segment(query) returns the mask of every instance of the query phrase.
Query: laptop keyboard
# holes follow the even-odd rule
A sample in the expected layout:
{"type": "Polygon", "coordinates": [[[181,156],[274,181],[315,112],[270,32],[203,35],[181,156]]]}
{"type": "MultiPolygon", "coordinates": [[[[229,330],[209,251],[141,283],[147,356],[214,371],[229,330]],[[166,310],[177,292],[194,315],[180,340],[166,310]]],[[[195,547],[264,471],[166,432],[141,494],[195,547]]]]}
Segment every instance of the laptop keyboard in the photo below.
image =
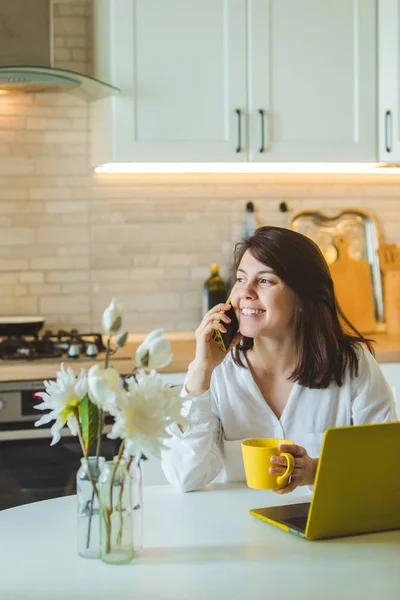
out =
{"type": "Polygon", "coordinates": [[[310,506],[309,501],[304,503],[301,503],[289,505],[277,506],[254,509],[256,513],[257,513],[276,522],[284,524],[303,533],[305,532],[310,506]]]}
{"type": "Polygon", "coordinates": [[[294,516],[296,517],[291,517],[283,519],[282,518],[282,522],[290,526],[304,532],[306,528],[307,521],[307,517],[305,516],[294,516]]]}

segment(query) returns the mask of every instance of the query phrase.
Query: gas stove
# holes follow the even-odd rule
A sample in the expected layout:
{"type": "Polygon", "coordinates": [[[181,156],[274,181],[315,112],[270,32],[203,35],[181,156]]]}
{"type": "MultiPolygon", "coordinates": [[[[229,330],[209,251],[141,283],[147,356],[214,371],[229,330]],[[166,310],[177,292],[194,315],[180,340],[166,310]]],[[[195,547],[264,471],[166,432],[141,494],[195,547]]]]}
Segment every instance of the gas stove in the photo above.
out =
{"type": "Polygon", "coordinates": [[[103,343],[101,334],[97,333],[80,333],[75,328],[70,331],[59,330],[56,334],[48,330],[42,335],[37,334],[33,336],[8,336],[0,339],[0,359],[7,360],[28,360],[49,359],[65,357],[71,359],[78,359],[83,358],[94,359],[100,353],[105,352],[105,347],[103,343]]]}

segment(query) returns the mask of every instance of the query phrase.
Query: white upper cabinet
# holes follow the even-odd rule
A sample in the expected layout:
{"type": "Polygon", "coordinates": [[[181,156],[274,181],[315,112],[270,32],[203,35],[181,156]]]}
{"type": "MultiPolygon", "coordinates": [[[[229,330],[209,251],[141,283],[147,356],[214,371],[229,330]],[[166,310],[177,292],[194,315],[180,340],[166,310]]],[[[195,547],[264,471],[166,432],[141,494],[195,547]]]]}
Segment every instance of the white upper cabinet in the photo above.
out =
{"type": "Polygon", "coordinates": [[[247,137],[246,40],[246,0],[111,0],[97,0],[94,4],[95,16],[95,55],[98,59],[96,71],[119,87],[123,93],[94,106],[96,122],[93,129],[102,133],[94,139],[93,154],[95,163],[114,161],[244,161],[248,159],[247,137]]]}
{"type": "Polygon", "coordinates": [[[155,162],[316,161],[377,161],[376,108],[376,0],[95,0],[95,75],[121,88],[122,94],[93,104],[93,164],[122,161],[155,162]]]}
{"type": "Polygon", "coordinates": [[[376,116],[376,0],[252,0],[250,15],[250,62],[251,159],[255,161],[331,161],[340,162],[376,161],[377,151],[376,116]]]}
{"type": "Polygon", "coordinates": [[[379,135],[379,161],[400,163],[400,95],[399,91],[400,81],[400,0],[378,0],[378,20],[379,26],[378,30],[379,44],[378,54],[379,58],[379,94],[378,113],[379,135]]]}

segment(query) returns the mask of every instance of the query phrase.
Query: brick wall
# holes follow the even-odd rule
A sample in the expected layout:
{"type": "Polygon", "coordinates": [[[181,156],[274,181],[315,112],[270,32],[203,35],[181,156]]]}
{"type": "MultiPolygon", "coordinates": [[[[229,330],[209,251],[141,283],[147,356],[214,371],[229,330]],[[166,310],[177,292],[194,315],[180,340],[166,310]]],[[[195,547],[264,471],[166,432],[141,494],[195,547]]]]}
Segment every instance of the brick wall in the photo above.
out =
{"type": "Polygon", "coordinates": [[[92,0],[52,0],[53,18],[53,33],[54,63],[59,68],[72,70],[80,73],[91,74],[92,70],[92,0]]]}
{"type": "MultiPolygon", "coordinates": [[[[332,211],[345,207],[358,207],[373,211],[378,221],[381,240],[400,243],[399,176],[369,175],[94,175],[89,166],[89,104],[68,95],[43,94],[34,96],[0,97],[0,315],[42,314],[50,328],[77,326],[81,329],[99,329],[101,312],[114,294],[126,305],[129,330],[140,332],[161,326],[168,330],[192,330],[198,325],[201,308],[201,286],[207,276],[209,262],[221,262],[223,275],[228,275],[232,247],[242,232],[246,203],[251,199],[255,204],[259,223],[287,226],[294,211],[315,208],[332,211]],[[279,204],[285,199],[290,213],[280,213],[279,204]]],[[[91,1],[54,0],[54,41],[56,66],[91,73],[91,1]]]]}

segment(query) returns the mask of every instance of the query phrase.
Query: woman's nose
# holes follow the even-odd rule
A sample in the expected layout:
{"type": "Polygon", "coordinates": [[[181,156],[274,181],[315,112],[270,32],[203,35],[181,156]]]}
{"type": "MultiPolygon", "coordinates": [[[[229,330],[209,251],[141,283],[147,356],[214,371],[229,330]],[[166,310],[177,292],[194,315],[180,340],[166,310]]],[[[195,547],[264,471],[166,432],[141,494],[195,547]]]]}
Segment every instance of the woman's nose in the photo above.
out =
{"type": "Polygon", "coordinates": [[[256,297],[256,293],[253,286],[248,282],[242,289],[241,292],[240,297],[244,299],[247,298],[252,298],[252,299],[256,297]]]}

